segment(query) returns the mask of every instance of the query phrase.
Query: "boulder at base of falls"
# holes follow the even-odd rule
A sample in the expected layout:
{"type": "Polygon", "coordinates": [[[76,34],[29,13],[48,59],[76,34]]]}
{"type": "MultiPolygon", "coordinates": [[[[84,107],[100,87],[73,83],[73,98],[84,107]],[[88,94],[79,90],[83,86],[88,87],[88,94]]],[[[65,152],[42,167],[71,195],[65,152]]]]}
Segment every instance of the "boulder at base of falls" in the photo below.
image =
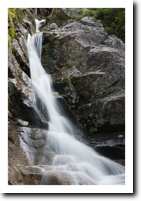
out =
{"type": "Polygon", "coordinates": [[[66,172],[60,171],[61,172],[57,171],[52,171],[48,172],[45,172],[42,179],[41,184],[42,185],[94,185],[94,182],[93,181],[78,173],[76,172],[73,176],[73,173],[66,172]]]}
{"type": "MultiPolygon", "coordinates": [[[[9,184],[11,185],[30,184],[30,180],[26,179],[26,182],[22,175],[21,174],[19,168],[19,166],[28,166],[29,164],[34,165],[39,165],[37,164],[44,165],[48,165],[52,164],[52,159],[53,161],[54,154],[46,145],[47,139],[47,135],[46,130],[45,130],[37,128],[26,127],[30,124],[20,119],[14,120],[13,121],[13,117],[10,113],[9,117],[8,126],[8,154],[9,170],[8,175],[9,173],[8,180],[9,184]]],[[[38,174],[36,178],[39,178],[38,174]]]]}
{"type": "Polygon", "coordinates": [[[24,178],[25,184],[30,185],[40,185],[41,180],[43,173],[44,170],[40,167],[36,166],[23,166],[19,165],[19,168],[21,172],[22,177],[24,178]]]}

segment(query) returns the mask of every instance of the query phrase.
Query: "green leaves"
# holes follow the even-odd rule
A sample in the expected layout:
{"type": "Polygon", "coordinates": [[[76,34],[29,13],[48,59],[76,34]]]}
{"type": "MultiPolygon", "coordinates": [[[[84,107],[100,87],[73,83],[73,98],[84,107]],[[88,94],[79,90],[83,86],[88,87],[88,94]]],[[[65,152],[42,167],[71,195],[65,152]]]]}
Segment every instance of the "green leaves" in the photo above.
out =
{"type": "Polygon", "coordinates": [[[108,34],[115,35],[122,40],[125,41],[125,8],[96,8],[92,10],[95,11],[96,15],[95,17],[96,19],[100,19],[105,29],[108,33],[108,34]]]}

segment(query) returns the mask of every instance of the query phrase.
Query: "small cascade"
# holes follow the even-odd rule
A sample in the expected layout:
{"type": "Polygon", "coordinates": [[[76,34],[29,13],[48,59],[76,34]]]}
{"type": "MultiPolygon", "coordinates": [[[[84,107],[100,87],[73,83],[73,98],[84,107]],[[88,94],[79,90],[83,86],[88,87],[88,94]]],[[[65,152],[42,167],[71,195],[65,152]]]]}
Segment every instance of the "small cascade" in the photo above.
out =
{"type": "Polygon", "coordinates": [[[44,19],[40,21],[37,19],[35,19],[36,27],[36,32],[40,32],[39,28],[40,28],[43,22],[45,22],[45,20],[44,19]]]}
{"type": "MultiPolygon", "coordinates": [[[[47,138],[47,145],[54,153],[54,157],[51,165],[46,165],[41,167],[44,168],[44,173],[41,181],[41,185],[60,184],[75,184],[73,185],[86,184],[101,185],[105,184],[110,185],[123,185],[125,182],[125,168],[121,165],[114,162],[100,155],[95,151],[91,148],[80,142],[75,138],[75,130],[73,127],[71,122],[61,114],[58,103],[53,95],[52,79],[50,75],[47,74],[42,66],[41,61],[42,41],[42,37],[43,33],[39,32],[40,33],[36,33],[32,36],[28,35],[27,44],[30,67],[32,87],[33,97],[33,101],[34,105],[44,117],[48,116],[49,122],[49,126],[46,132],[47,138]],[[57,178],[56,180],[53,178],[57,178]]],[[[37,28],[37,32],[39,31],[40,22],[36,20],[37,28]]]]}

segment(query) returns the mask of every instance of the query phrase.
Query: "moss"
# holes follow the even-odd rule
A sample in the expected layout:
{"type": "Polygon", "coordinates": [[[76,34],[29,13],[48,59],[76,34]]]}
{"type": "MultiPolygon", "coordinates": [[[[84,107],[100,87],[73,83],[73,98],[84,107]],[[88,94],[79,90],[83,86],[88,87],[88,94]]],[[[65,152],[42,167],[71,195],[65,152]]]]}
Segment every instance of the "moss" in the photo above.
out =
{"type": "Polygon", "coordinates": [[[64,91],[68,91],[69,89],[70,88],[66,87],[65,86],[64,91]]]}
{"type": "Polygon", "coordinates": [[[64,78],[66,77],[62,78],[61,83],[63,84],[68,83],[66,84],[70,84],[70,82],[69,78],[64,78]]]}
{"type": "Polygon", "coordinates": [[[92,135],[94,132],[97,132],[97,128],[91,127],[90,130],[89,130],[92,135]]]}
{"type": "Polygon", "coordinates": [[[8,48],[11,52],[13,47],[12,45],[12,41],[15,36],[16,36],[15,32],[15,28],[13,22],[15,19],[15,8],[8,8],[8,48]]]}
{"type": "Polygon", "coordinates": [[[81,12],[82,13],[83,12],[83,8],[79,8],[79,12],[78,10],[79,14],[81,12]]]}
{"type": "Polygon", "coordinates": [[[26,20],[30,21],[28,14],[26,11],[22,12],[24,13],[24,18],[25,16],[26,20]]]}
{"type": "Polygon", "coordinates": [[[8,48],[12,53],[12,47],[13,49],[12,42],[12,38],[8,33],[8,48]]]}
{"type": "Polygon", "coordinates": [[[60,69],[58,70],[60,71],[64,70],[68,67],[70,66],[65,65],[67,66],[64,66],[60,69]]]}
{"type": "Polygon", "coordinates": [[[74,18],[77,20],[79,20],[83,18],[83,16],[81,15],[79,15],[74,18]]]}
{"type": "Polygon", "coordinates": [[[17,15],[18,19],[21,24],[25,24],[25,23],[22,18],[21,12],[19,8],[17,8],[17,15]]]}
{"type": "MultiPolygon", "coordinates": [[[[59,11],[59,9],[55,8],[54,11],[54,12],[56,15],[59,11]]],[[[53,14],[52,13],[52,15],[53,15],[53,14]]]]}
{"type": "Polygon", "coordinates": [[[87,16],[93,16],[93,11],[86,9],[83,11],[83,8],[80,8],[78,12],[80,15],[75,16],[75,15],[72,16],[72,20],[73,19],[79,20],[87,16]]]}
{"type": "Polygon", "coordinates": [[[91,99],[88,99],[81,103],[77,108],[78,109],[82,108],[83,106],[89,103],[92,103],[93,101],[93,99],[89,98],[91,99]]]}
{"type": "Polygon", "coordinates": [[[93,11],[89,10],[84,10],[83,15],[82,13],[82,17],[91,16],[93,16],[93,11]]]}

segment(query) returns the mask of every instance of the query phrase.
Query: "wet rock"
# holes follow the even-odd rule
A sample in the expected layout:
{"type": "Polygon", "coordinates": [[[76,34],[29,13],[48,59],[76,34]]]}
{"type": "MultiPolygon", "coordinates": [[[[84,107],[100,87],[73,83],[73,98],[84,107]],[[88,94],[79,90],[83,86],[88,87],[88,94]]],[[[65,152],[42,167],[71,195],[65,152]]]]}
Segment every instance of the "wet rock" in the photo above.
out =
{"type": "Polygon", "coordinates": [[[17,164],[28,165],[28,162],[25,155],[22,150],[20,144],[20,140],[17,129],[15,122],[11,119],[9,117],[8,126],[8,181],[10,185],[21,185],[25,184],[24,180],[18,167],[17,164]]]}
{"type": "Polygon", "coordinates": [[[20,66],[25,73],[29,76],[30,76],[30,73],[28,61],[24,54],[24,53],[21,48],[18,41],[14,38],[13,41],[13,50],[15,54],[16,58],[17,59],[19,64],[20,64],[20,66]]]}
{"type": "Polygon", "coordinates": [[[119,135],[119,133],[109,133],[107,134],[94,134],[90,136],[87,143],[99,153],[106,157],[110,158],[111,159],[117,160],[122,159],[124,160],[125,158],[125,133],[120,133],[122,134],[120,138],[118,137],[119,135]]]}
{"type": "Polygon", "coordinates": [[[28,161],[27,161],[26,157],[22,151],[22,149],[20,145],[20,139],[17,129],[15,122],[10,119],[9,118],[8,129],[8,156],[11,160],[15,161],[15,164],[19,164],[28,165],[28,161]]]}
{"type": "Polygon", "coordinates": [[[18,127],[18,129],[21,139],[27,144],[29,145],[27,146],[33,146],[31,147],[38,148],[44,146],[45,146],[46,142],[44,138],[45,138],[45,133],[46,135],[45,131],[43,134],[42,130],[37,129],[39,130],[37,130],[33,128],[23,127],[18,127]]]}
{"type": "Polygon", "coordinates": [[[35,26],[36,26],[35,22],[34,17],[30,11],[30,10],[26,8],[22,8],[20,9],[23,20],[26,24],[28,26],[26,27],[28,31],[31,31],[32,34],[35,33],[35,29],[36,31],[35,26]],[[28,27],[30,27],[30,30],[27,28],[28,27]]]}
{"type": "Polygon", "coordinates": [[[25,184],[32,185],[40,185],[40,183],[42,176],[43,173],[43,169],[37,166],[19,166],[19,168],[21,172],[23,179],[24,177],[25,184]]]}
{"type": "Polygon", "coordinates": [[[54,156],[54,154],[50,149],[47,144],[48,140],[47,133],[47,131],[42,129],[37,128],[25,127],[18,127],[18,131],[20,139],[20,145],[22,149],[25,154],[26,158],[27,158],[30,165],[47,165],[51,164],[54,156]]]}
{"type": "Polygon", "coordinates": [[[13,47],[17,54],[19,54],[19,55],[22,59],[26,66],[28,62],[26,58],[25,58],[20,46],[17,40],[14,38],[12,42],[13,42],[13,47]]]}
{"type": "Polygon", "coordinates": [[[90,178],[86,178],[83,174],[76,172],[72,173],[74,172],[67,172],[59,171],[61,172],[57,171],[49,171],[44,173],[41,181],[41,185],[94,185],[94,183],[90,178]]]}
{"type": "Polygon", "coordinates": [[[22,119],[18,119],[17,121],[17,125],[20,126],[28,126],[29,124],[29,122],[21,120],[22,119]]]}
{"type": "Polygon", "coordinates": [[[9,97],[11,101],[11,107],[10,109],[12,113],[15,117],[20,118],[29,122],[34,125],[36,124],[37,125],[46,128],[48,127],[47,122],[44,118],[43,116],[42,118],[36,110],[32,102],[31,90],[30,85],[30,79],[22,70],[16,59],[9,50],[8,59],[8,68],[10,69],[13,74],[14,78],[9,78],[8,83],[8,89],[9,97]]]}
{"type": "Polygon", "coordinates": [[[52,172],[46,172],[43,176],[41,183],[41,185],[74,185],[76,184],[74,180],[72,178],[70,174],[65,172],[56,172],[50,171],[52,172]]]}

